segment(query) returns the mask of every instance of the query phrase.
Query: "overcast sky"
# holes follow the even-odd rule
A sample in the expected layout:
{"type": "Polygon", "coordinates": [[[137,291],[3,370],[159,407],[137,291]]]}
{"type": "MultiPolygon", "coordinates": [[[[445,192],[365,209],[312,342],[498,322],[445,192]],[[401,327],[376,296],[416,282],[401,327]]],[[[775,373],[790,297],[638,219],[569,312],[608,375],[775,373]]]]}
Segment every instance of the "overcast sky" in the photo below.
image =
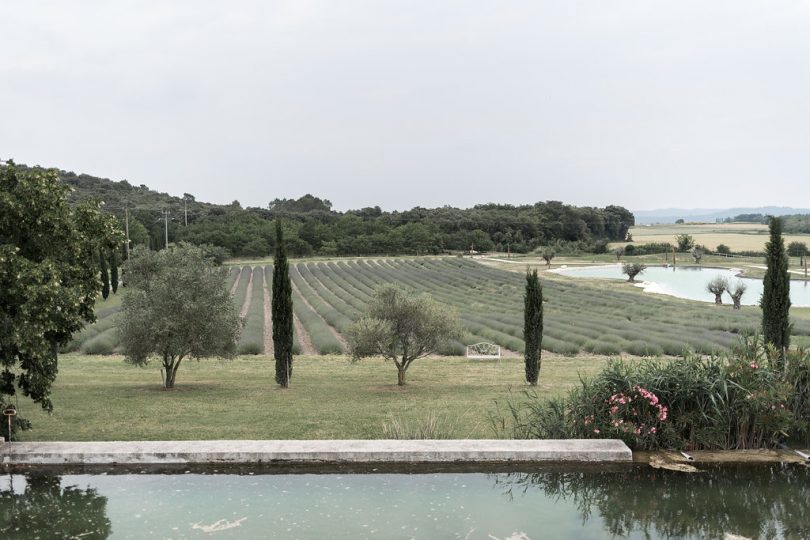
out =
{"type": "Polygon", "coordinates": [[[172,194],[193,193],[201,200],[263,206],[276,197],[297,197],[307,192],[330,199],[338,210],[376,205],[388,209],[495,202],[524,203],[553,199],[580,205],[621,204],[630,208],[810,205],[810,1],[626,1],[332,0],[140,2],[132,1],[0,1],[0,157],[146,185],[172,194]]]}

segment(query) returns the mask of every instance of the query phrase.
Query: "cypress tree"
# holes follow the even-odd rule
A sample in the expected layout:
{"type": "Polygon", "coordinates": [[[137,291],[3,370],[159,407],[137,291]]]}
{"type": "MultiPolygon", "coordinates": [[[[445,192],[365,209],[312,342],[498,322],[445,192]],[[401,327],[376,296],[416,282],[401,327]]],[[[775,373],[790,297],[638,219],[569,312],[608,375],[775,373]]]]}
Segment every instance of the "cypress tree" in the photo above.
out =
{"type": "Polygon", "coordinates": [[[117,248],[111,249],[110,258],[110,283],[112,291],[116,295],[119,283],[119,261],[117,248]]]}
{"type": "Polygon", "coordinates": [[[537,383],[540,369],[543,326],[543,298],[542,287],[539,280],[536,268],[531,272],[527,271],[526,280],[526,287],[524,299],[524,314],[525,370],[527,382],[534,387],[537,383]]]}
{"type": "Polygon", "coordinates": [[[776,358],[772,359],[777,369],[781,369],[784,359],[784,353],[789,345],[791,328],[789,320],[790,299],[789,295],[790,287],[790,281],[788,269],[788,261],[781,229],[781,219],[777,217],[771,217],[769,226],[770,230],[770,239],[766,246],[766,258],[767,268],[764,279],[764,290],[760,303],[762,310],[762,324],[764,341],[775,349],[776,358]]]}
{"type": "Polygon", "coordinates": [[[101,291],[103,299],[107,299],[109,295],[110,291],[110,278],[108,270],[107,260],[103,251],[99,253],[100,274],[102,285],[101,291]]]}
{"type": "Polygon", "coordinates": [[[276,218],[276,236],[273,275],[272,282],[272,312],[273,338],[276,375],[276,382],[283,388],[288,388],[292,372],[293,320],[292,288],[289,275],[289,269],[286,251],[280,219],[276,218]]]}

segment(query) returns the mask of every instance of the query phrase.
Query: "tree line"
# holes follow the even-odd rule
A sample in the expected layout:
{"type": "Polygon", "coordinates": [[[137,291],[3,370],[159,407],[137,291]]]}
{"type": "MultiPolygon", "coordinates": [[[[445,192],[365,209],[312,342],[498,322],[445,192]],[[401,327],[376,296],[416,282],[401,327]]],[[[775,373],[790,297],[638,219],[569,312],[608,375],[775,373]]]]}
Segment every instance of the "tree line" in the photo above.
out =
{"type": "Polygon", "coordinates": [[[482,204],[466,209],[445,206],[437,208],[418,207],[404,211],[384,211],[378,206],[342,212],[334,210],[330,201],[308,194],[296,199],[274,199],[264,207],[243,207],[238,200],[224,206],[201,202],[188,192],[179,197],[154,191],[145,186],[59,170],[59,180],[73,188],[68,197],[72,204],[93,200],[104,201],[103,210],[119,218],[122,230],[128,224],[131,246],[144,245],[154,250],[162,249],[168,243],[187,242],[198,245],[208,244],[219,248],[231,257],[266,257],[275,251],[275,220],[282,217],[287,251],[292,256],[420,255],[462,251],[527,253],[539,247],[561,242],[577,243],[580,248],[598,250],[609,241],[624,241],[635,222],[633,214],[622,206],[579,207],[552,201],[521,205],[499,204],[482,204]]]}
{"type": "MultiPolygon", "coordinates": [[[[810,233],[810,215],[806,214],[794,214],[790,215],[781,216],[782,226],[783,232],[787,234],[801,234],[810,233]]],[[[769,224],[771,216],[757,213],[753,214],[742,214],[723,220],[727,223],[735,223],[739,222],[746,223],[756,223],[769,224]]]]}

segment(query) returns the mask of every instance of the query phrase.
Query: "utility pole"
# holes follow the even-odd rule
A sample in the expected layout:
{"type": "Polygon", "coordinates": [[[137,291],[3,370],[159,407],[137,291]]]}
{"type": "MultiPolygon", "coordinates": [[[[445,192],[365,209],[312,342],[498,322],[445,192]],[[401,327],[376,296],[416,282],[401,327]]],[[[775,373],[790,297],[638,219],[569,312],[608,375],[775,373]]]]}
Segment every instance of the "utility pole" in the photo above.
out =
{"type": "Polygon", "coordinates": [[[128,207],[125,207],[125,228],[126,240],[125,247],[126,257],[128,261],[130,257],[130,241],[129,237],[128,216],[128,207]]]}

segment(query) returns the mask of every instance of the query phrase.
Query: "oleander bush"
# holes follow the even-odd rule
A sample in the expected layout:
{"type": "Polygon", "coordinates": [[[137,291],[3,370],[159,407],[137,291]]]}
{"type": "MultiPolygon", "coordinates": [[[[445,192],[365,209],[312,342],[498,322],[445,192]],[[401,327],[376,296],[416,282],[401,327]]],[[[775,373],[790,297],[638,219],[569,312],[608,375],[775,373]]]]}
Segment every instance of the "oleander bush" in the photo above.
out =
{"type": "Polygon", "coordinates": [[[810,351],[796,349],[789,351],[784,371],[769,363],[765,350],[756,338],[743,338],[733,352],[708,357],[689,354],[678,360],[649,360],[638,362],[613,360],[594,378],[581,380],[581,385],[562,397],[549,400],[533,392],[525,392],[521,397],[508,399],[493,417],[495,426],[507,435],[520,438],[620,438],[634,449],[736,449],[771,448],[783,443],[805,448],[810,442],[810,351]]]}

